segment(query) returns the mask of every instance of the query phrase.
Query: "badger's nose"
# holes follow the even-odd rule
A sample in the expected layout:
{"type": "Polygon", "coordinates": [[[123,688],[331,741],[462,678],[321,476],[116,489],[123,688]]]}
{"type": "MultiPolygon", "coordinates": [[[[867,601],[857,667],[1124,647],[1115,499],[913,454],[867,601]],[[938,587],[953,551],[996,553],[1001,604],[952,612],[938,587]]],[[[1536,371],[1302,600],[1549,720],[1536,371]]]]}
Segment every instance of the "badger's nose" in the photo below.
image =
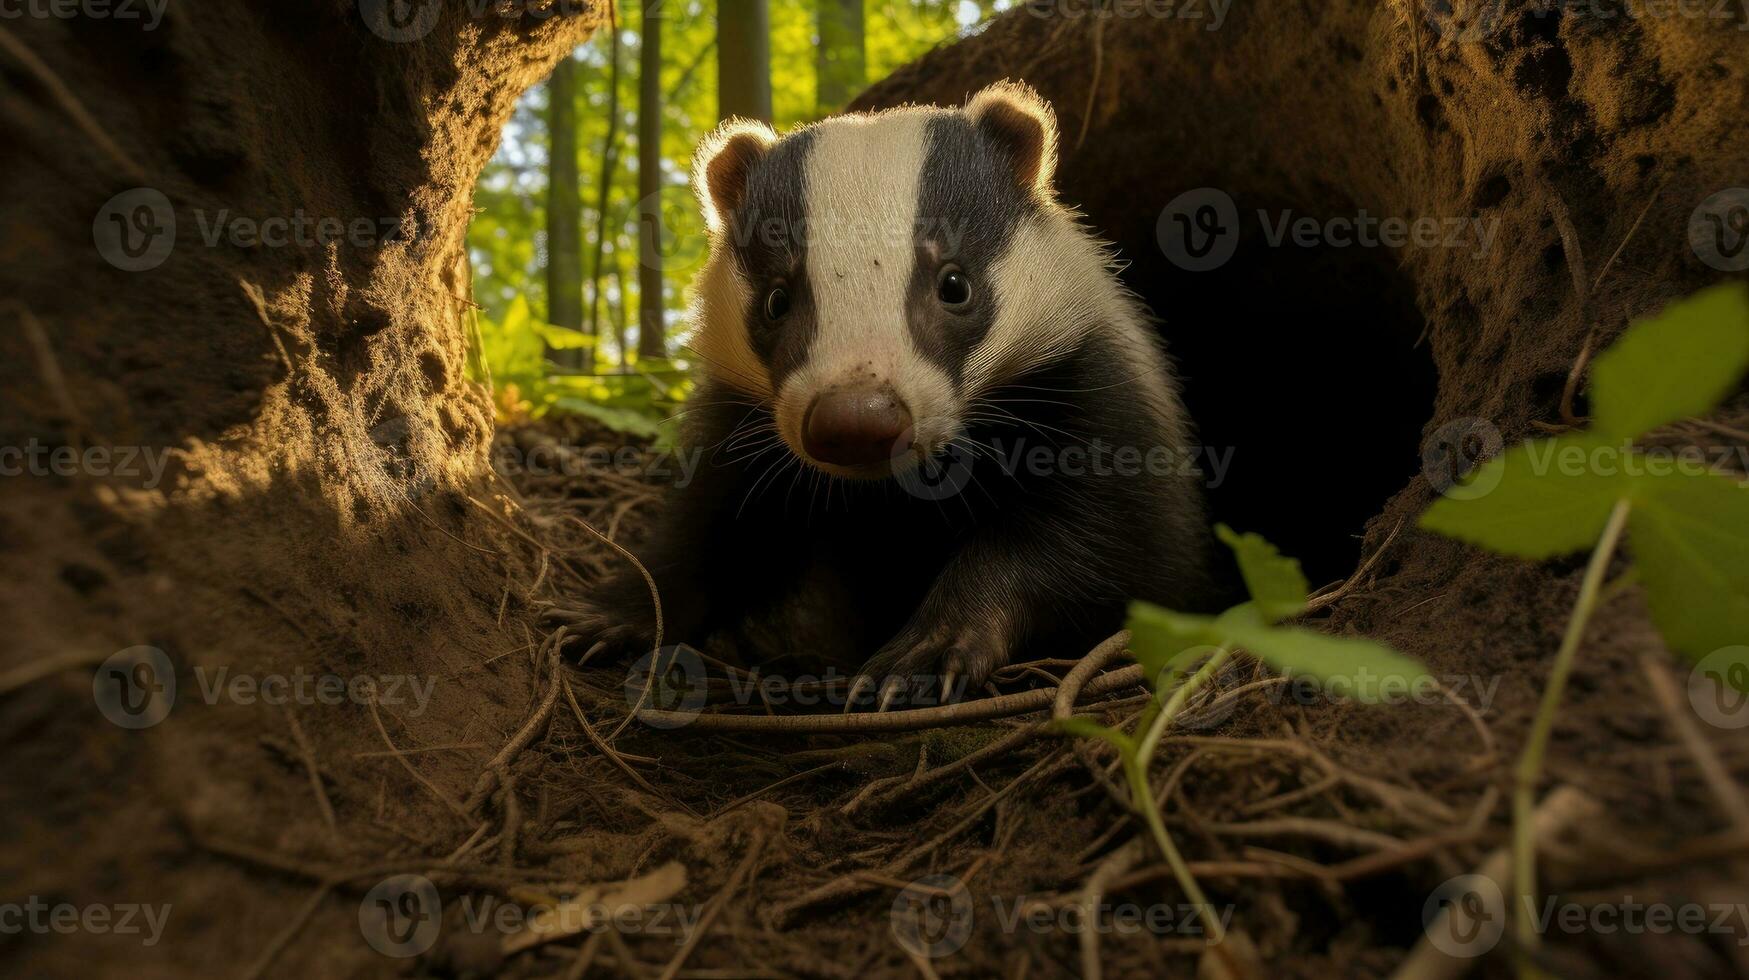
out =
{"type": "Polygon", "coordinates": [[[883,386],[833,389],[816,397],[807,410],[803,422],[803,442],[806,453],[816,461],[843,466],[856,466],[888,461],[904,447],[913,420],[907,408],[892,389],[883,386]]]}

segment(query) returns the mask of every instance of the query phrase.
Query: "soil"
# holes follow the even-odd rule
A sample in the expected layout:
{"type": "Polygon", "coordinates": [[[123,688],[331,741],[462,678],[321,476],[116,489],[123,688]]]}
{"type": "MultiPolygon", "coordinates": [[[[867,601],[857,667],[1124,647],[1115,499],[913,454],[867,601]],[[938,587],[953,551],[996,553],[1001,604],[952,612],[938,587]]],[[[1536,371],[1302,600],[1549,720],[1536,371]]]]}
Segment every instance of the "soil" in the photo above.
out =
{"type": "MultiPolygon", "coordinates": [[[[488,396],[465,377],[468,277],[460,258],[472,187],[517,96],[602,21],[603,11],[442,7],[427,34],[391,43],[342,0],[279,9],[230,0],[168,13],[148,35],[102,19],[8,21],[0,57],[4,142],[0,445],[169,451],[162,480],[99,472],[0,479],[1,673],[0,902],[170,905],[162,942],[106,932],[0,934],[11,975],[566,975],[803,975],[1079,976],[1086,947],[1056,912],[1045,929],[1004,929],[990,902],[1028,898],[1059,911],[1105,866],[1112,901],[1183,903],[1156,854],[1125,843],[1145,834],[1058,737],[1022,735],[1039,717],[876,736],[737,735],[625,726],[627,665],[552,666],[558,638],[543,620],[622,558],[580,522],[634,545],[661,503],[653,480],[589,454],[627,441],[574,420],[493,431],[488,396]],[[468,929],[470,902],[522,908],[588,883],[619,883],[674,862],[686,872],[673,903],[709,918],[692,946],[643,928],[502,956],[499,931],[468,929]],[[374,884],[401,872],[427,875],[441,889],[444,929],[430,952],[402,961],[373,950],[359,919],[374,884]],[[169,718],[137,732],[112,723],[93,705],[93,665],[138,645],[164,651],[180,690],[169,718]],[[934,873],[964,880],[977,910],[964,948],[929,962],[894,940],[892,908],[906,883],[934,873]],[[158,268],[126,273],[93,247],[93,219],[118,192],[157,188],[178,219],[175,249],[158,268]],[[205,246],[201,232],[219,215],[371,218],[380,240],[285,247],[205,246]],[[426,687],[281,705],[209,684],[226,678],[409,678],[426,687]]],[[[1386,641],[1424,661],[1463,700],[1371,709],[1281,685],[1241,665],[1163,746],[1156,777],[1173,837],[1272,975],[1386,975],[1421,937],[1423,903],[1441,881],[1476,868],[1506,840],[1511,767],[1576,591],[1579,560],[1534,565],[1483,555],[1413,528],[1435,491],[1420,462],[1461,421],[1483,419],[1511,441],[1567,424],[1560,402],[1574,365],[1637,316],[1722,277],[1687,239],[1696,206],[1749,173],[1749,60],[1741,16],[1608,20],[1525,8],[1468,40],[1416,3],[1331,2],[1231,8],[1218,31],[1184,19],[1063,17],[1023,8],[879,82],[860,103],[952,102],[1001,77],[1025,78],[1056,105],[1065,142],[1058,190],[1119,246],[1127,281],[1159,312],[1207,444],[1236,450],[1218,513],[1304,557],[1317,580],[1350,583],[1313,623],[1386,641]],[[1489,249],[1269,248],[1254,212],[1498,219],[1489,249]],[[1156,227],[1174,197],[1204,186],[1222,189],[1248,218],[1231,263],[1191,274],[1166,259],[1156,227]]],[[[1740,902],[1744,847],[1648,687],[1641,660],[1667,658],[1632,588],[1597,616],[1558,722],[1543,786],[1580,788],[1603,808],[1546,850],[1545,887],[1574,901],[1740,902]]],[[[1562,976],[1749,974],[1741,935],[1612,935],[1549,935],[1541,953],[1562,976]]],[[[1096,946],[1106,976],[1187,975],[1220,968],[1196,938],[1110,932],[1096,946]]],[[[1741,448],[1749,397],[1660,439],[1741,448]]],[[[1731,773],[1749,767],[1744,729],[1704,732],[1731,773]]],[[[1011,671],[1004,693],[1049,685],[1036,674],[1011,671]]],[[[1138,707],[1122,692],[1102,710],[1117,721],[1138,707]]],[[[1509,970],[1504,944],[1481,967],[1509,970]]]]}

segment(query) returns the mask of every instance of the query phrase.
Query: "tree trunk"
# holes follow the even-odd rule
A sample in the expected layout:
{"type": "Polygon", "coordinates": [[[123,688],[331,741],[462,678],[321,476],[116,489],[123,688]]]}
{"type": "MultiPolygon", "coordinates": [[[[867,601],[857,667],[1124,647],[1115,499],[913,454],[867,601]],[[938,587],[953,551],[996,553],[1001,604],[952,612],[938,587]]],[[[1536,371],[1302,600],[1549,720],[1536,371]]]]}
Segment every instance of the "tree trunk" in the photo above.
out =
{"type": "MultiPolygon", "coordinates": [[[[142,951],[139,934],[12,944],[8,972],[38,976],[217,973],[254,961],[303,902],[304,889],[250,876],[259,866],[217,851],[227,840],[316,865],[370,851],[371,817],[446,841],[458,818],[420,785],[353,753],[384,748],[365,695],[316,698],[315,678],[416,677],[428,702],[383,694],[371,705],[400,746],[467,741],[475,724],[513,729],[533,679],[526,657],[481,672],[479,662],[523,643],[516,604],[499,625],[508,566],[498,518],[509,513],[487,463],[494,430],[488,394],[465,375],[470,284],[463,255],[475,183],[519,97],[592,31],[605,10],[567,0],[538,9],[372,0],[169,4],[149,31],[122,17],[11,17],[0,24],[0,113],[9,136],[0,206],[8,216],[0,289],[0,445],[93,451],[74,467],[0,479],[1,675],[22,667],[47,671],[0,699],[8,756],[0,797],[0,874],[12,892],[114,901],[130,896],[202,914],[169,917],[162,944],[142,951]],[[134,647],[143,671],[117,671],[163,720],[143,732],[119,724],[153,719],[94,706],[93,664],[134,647]],[[327,830],[309,782],[263,753],[264,744],[296,749],[295,719],[343,830],[327,830]],[[296,696],[285,704],[228,685],[238,677],[296,696]],[[83,668],[54,670],[50,657],[78,658],[83,668]]],[[[307,935],[282,950],[266,975],[368,975],[389,962],[361,940],[331,943],[307,935]]],[[[434,758],[428,779],[463,798],[476,774],[434,758]]]]}
{"type": "MultiPolygon", "coordinates": [[[[547,269],[548,323],[580,331],[584,326],[582,278],[583,273],[580,182],[577,139],[576,102],[576,63],[569,55],[556,65],[547,83],[549,103],[548,121],[550,138],[547,205],[547,269]]],[[[547,351],[550,359],[564,367],[584,368],[590,351],[577,348],[547,351]]]]}
{"type": "Polygon", "coordinates": [[[663,254],[661,146],[663,99],[661,83],[661,42],[664,17],[661,0],[647,0],[643,15],[639,97],[639,306],[640,310],[638,351],[641,358],[661,358],[666,356],[665,308],[663,286],[663,254]]]}
{"type": "Polygon", "coordinates": [[[618,366],[621,372],[629,371],[630,365],[630,352],[628,347],[629,327],[629,282],[620,256],[616,248],[613,271],[617,295],[613,307],[616,342],[618,353],[618,366]]]}
{"type": "Polygon", "coordinates": [[[770,22],[767,0],[720,0],[718,17],[718,52],[719,118],[740,117],[769,121],[773,118],[770,70],[770,22]]]}
{"type": "Polygon", "coordinates": [[[591,264],[591,283],[588,320],[588,332],[598,337],[605,244],[615,226],[608,216],[613,184],[618,172],[620,107],[619,92],[621,49],[620,33],[616,25],[610,25],[607,126],[603,142],[596,208],[597,219],[593,260],[591,264]]]}
{"type": "Polygon", "coordinates": [[[865,24],[863,0],[817,0],[817,26],[819,41],[816,56],[816,114],[822,116],[840,110],[866,85],[865,24]]]}

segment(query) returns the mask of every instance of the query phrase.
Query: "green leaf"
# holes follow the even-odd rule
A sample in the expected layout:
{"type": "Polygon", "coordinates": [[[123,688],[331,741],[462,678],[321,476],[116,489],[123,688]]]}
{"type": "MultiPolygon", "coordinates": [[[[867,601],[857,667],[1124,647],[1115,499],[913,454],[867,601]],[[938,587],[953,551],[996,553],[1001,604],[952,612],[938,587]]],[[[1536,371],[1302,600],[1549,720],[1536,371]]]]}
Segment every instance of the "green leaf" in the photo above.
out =
{"type": "Polygon", "coordinates": [[[1132,633],[1130,648],[1138,663],[1142,665],[1151,687],[1156,685],[1161,674],[1172,666],[1185,651],[1209,645],[1218,645],[1221,636],[1213,628],[1216,621],[1210,617],[1177,613],[1147,602],[1131,602],[1126,628],[1132,633]]]}
{"type": "Polygon", "coordinates": [[[1483,464],[1467,482],[1433,504],[1421,517],[1420,527],[1504,554],[1540,560],[1593,547],[1616,501],[1628,494],[1631,482],[1621,471],[1626,449],[1624,442],[1584,434],[1528,441],[1483,464]]]}
{"type": "Polygon", "coordinates": [[[1309,675],[1319,680],[1329,691],[1367,702],[1406,697],[1431,679],[1422,665],[1382,644],[1362,638],[1332,636],[1300,628],[1233,625],[1227,632],[1228,640],[1288,675],[1309,675]]]}
{"type": "Polygon", "coordinates": [[[1222,523],[1215,527],[1218,537],[1233,550],[1250,596],[1266,619],[1271,622],[1296,615],[1304,610],[1309,594],[1309,585],[1297,560],[1283,556],[1276,547],[1257,534],[1248,532],[1241,535],[1222,523]]]}
{"type": "MultiPolygon", "coordinates": [[[[1696,666],[1694,674],[1711,681],[1721,688],[1749,694],[1749,645],[1733,645],[1716,651],[1702,658],[1696,666]]],[[[1717,698],[1711,706],[1719,716],[1730,717],[1745,709],[1746,699],[1730,696],[1717,698]]],[[[1690,699],[1697,696],[1693,683],[1694,675],[1691,675],[1690,699]]],[[[1698,696],[1706,697],[1705,692],[1698,696]]]]}
{"type": "Polygon", "coordinates": [[[1749,288],[1740,282],[1706,289],[1672,304],[1659,313],[1632,325],[1615,344],[1597,358],[1591,372],[1593,432],[1630,439],[1654,428],[1687,417],[1705,413],[1732,391],[1749,366],[1749,288]]]}
{"type": "Polygon", "coordinates": [[[1635,485],[1634,504],[1629,517],[1630,544],[1654,620],[1669,646],[1697,660],[1723,647],[1749,644],[1749,490],[1725,475],[1694,473],[1642,477],[1635,485]]]}
{"type": "Polygon", "coordinates": [[[533,325],[533,329],[541,338],[547,347],[555,350],[592,349],[597,345],[597,338],[585,332],[549,323],[538,323],[533,325]]]}
{"type": "Polygon", "coordinates": [[[653,439],[658,433],[658,420],[645,412],[603,404],[572,396],[560,396],[553,403],[555,408],[595,419],[613,431],[653,439]]]}
{"type": "Polygon", "coordinates": [[[1115,746],[1126,756],[1133,754],[1136,747],[1134,741],[1125,733],[1117,729],[1104,726],[1087,717],[1072,716],[1065,718],[1057,719],[1052,722],[1052,727],[1065,734],[1081,737],[1096,738],[1107,742],[1115,746]]]}

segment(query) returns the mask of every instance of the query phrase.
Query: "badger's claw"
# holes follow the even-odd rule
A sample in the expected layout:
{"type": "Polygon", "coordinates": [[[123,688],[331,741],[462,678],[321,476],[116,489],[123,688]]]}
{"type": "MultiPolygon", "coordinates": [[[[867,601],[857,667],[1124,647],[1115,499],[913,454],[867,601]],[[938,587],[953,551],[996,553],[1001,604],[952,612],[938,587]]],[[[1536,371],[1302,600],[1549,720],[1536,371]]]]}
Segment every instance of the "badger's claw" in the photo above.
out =
{"type": "Polygon", "coordinates": [[[848,691],[845,702],[843,712],[848,714],[861,696],[865,689],[872,689],[875,685],[874,679],[867,675],[859,675],[853,679],[848,691]]]}
{"type": "Polygon", "coordinates": [[[869,659],[860,671],[846,704],[846,712],[857,706],[860,693],[872,686],[880,692],[873,705],[878,712],[897,708],[946,704],[958,698],[966,687],[979,685],[1008,660],[1007,645],[987,630],[940,628],[926,631],[906,631],[869,659]]]}
{"type": "Polygon", "coordinates": [[[574,651],[587,651],[582,658],[587,660],[598,658],[608,660],[648,653],[655,647],[655,632],[653,623],[645,623],[614,614],[591,605],[585,605],[580,608],[550,609],[544,616],[547,622],[566,629],[566,645],[574,651]]]}

